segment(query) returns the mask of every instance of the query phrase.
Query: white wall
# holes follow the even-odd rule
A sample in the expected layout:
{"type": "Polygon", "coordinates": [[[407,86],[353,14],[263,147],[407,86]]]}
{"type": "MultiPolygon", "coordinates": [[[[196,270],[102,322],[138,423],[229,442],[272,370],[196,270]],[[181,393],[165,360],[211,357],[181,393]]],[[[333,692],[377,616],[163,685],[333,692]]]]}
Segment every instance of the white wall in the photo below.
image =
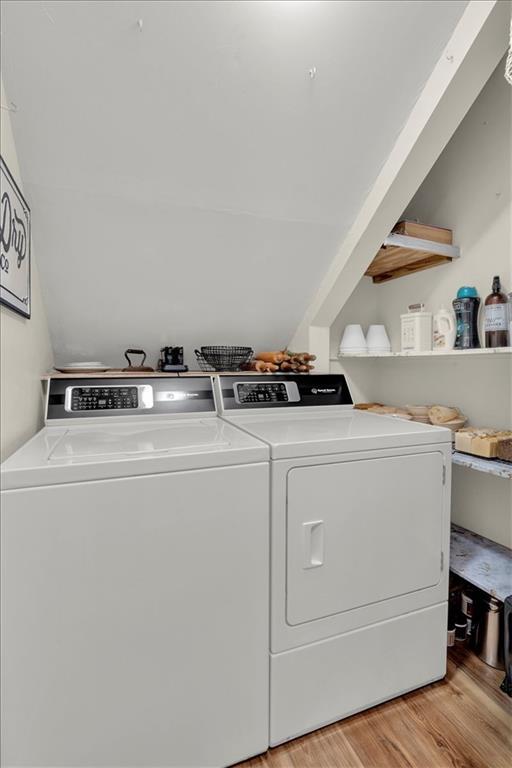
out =
{"type": "Polygon", "coordinates": [[[390,281],[380,286],[379,300],[395,346],[399,346],[400,330],[399,313],[406,310],[407,303],[423,301],[429,310],[434,311],[443,304],[449,308],[457,290],[462,285],[475,285],[482,300],[491,292],[493,274],[500,274],[504,287],[511,291],[510,210],[510,188],[511,180],[510,147],[511,125],[510,114],[512,90],[503,77],[504,66],[502,61],[469,113],[405,212],[406,217],[415,218],[453,229],[455,242],[460,246],[462,256],[450,265],[436,268],[401,279],[390,281]]]}
{"type": "Polygon", "coordinates": [[[331,353],[331,372],[343,372],[347,378],[354,402],[372,402],[377,400],[378,385],[375,378],[378,373],[380,361],[349,359],[337,360],[338,349],[345,326],[350,323],[360,323],[365,333],[371,323],[381,323],[379,306],[375,289],[370,278],[363,278],[347,302],[338,316],[330,331],[331,353]]]}
{"type": "MultiPolygon", "coordinates": [[[[455,242],[461,246],[461,259],[449,264],[374,286],[368,277],[363,279],[331,329],[331,355],[335,355],[343,327],[347,322],[385,322],[395,350],[400,348],[400,315],[410,303],[421,301],[434,313],[441,305],[449,307],[460,285],[475,285],[483,301],[490,291],[493,276],[498,273],[506,290],[512,290],[511,207],[511,89],[504,80],[502,61],[407,209],[406,216],[453,229],[455,242]]],[[[397,404],[430,403],[437,402],[458,405],[475,426],[512,428],[512,357],[495,358],[425,359],[396,358],[387,360],[344,361],[343,367],[365,399],[397,404]]],[[[512,482],[455,467],[452,514],[453,521],[512,547],[512,482]]],[[[332,370],[340,370],[338,363],[332,362],[332,370]]]]}
{"type": "MultiPolygon", "coordinates": [[[[0,309],[1,343],[1,412],[0,416],[1,458],[3,460],[26,440],[42,425],[42,393],[40,377],[52,364],[52,354],[46,318],[41,296],[37,265],[35,258],[35,249],[32,244],[31,319],[26,319],[2,305],[0,309]]],[[[2,108],[1,121],[1,150],[2,156],[22,191],[17,154],[11,125],[10,112],[2,108]]],[[[3,106],[8,104],[2,81],[1,90],[1,102],[3,106]]]]}
{"type": "Polygon", "coordinates": [[[45,269],[42,281],[56,357],[61,363],[72,359],[101,359],[113,365],[124,364],[122,352],[128,346],[145,346],[153,363],[161,344],[185,344],[190,361],[194,345],[232,343],[276,348],[288,343],[333,256],[362,203],[467,4],[465,0],[367,0],[363,2],[321,1],[147,2],[5,2],[1,2],[4,78],[19,108],[15,125],[25,184],[36,211],[34,234],[45,269]]]}

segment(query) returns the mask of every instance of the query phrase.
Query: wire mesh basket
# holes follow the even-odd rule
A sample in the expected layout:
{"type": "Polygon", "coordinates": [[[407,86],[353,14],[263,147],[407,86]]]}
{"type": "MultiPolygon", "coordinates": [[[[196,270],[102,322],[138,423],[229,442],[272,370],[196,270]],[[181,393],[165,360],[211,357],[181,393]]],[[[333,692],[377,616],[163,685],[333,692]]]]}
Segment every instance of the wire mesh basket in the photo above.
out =
{"type": "Polygon", "coordinates": [[[249,347],[233,346],[204,346],[199,350],[195,349],[195,353],[200,369],[205,372],[218,371],[239,371],[243,365],[249,362],[253,355],[253,349],[249,347]]]}

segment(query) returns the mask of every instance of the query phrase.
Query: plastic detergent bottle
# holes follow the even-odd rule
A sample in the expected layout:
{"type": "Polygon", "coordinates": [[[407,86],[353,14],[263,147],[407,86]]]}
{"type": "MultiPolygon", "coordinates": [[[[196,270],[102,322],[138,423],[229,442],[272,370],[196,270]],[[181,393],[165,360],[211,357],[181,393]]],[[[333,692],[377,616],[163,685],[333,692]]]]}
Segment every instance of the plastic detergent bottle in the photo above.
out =
{"type": "Polygon", "coordinates": [[[434,316],[433,321],[433,349],[436,351],[449,351],[454,348],[456,333],[456,325],[453,313],[442,306],[434,316]]]}
{"type": "Polygon", "coordinates": [[[456,318],[456,335],[454,349],[471,349],[480,348],[480,344],[478,332],[478,316],[480,301],[475,287],[463,286],[458,290],[456,298],[452,303],[456,318]]]}

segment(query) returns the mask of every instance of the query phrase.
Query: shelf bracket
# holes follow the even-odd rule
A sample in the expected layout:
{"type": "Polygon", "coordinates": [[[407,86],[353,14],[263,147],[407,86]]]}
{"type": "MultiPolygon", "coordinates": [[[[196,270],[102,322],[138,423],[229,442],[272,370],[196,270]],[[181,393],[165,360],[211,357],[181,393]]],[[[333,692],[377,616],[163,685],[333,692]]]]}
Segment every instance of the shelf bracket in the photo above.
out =
{"type": "Polygon", "coordinates": [[[460,257],[460,248],[457,246],[409,236],[396,233],[391,233],[384,239],[383,246],[388,246],[399,247],[432,254],[431,253],[453,259],[460,257]]]}

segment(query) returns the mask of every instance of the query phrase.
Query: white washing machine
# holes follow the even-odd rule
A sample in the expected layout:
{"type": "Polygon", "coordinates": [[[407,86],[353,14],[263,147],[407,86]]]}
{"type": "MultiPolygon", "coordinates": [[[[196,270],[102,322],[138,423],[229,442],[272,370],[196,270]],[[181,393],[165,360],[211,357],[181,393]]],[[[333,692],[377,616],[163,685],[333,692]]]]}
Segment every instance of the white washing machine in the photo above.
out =
{"type": "Polygon", "coordinates": [[[268,745],[268,557],[268,446],[216,417],[211,378],[132,378],[50,380],[46,427],[2,465],[1,534],[2,766],[226,766],[265,750],[268,745]]]}
{"type": "Polygon", "coordinates": [[[221,416],[269,446],[271,455],[271,587],[270,744],[275,745],[443,677],[446,670],[446,640],[451,466],[451,432],[444,429],[354,410],[345,378],[339,375],[221,377],[217,383],[221,416]]]}

